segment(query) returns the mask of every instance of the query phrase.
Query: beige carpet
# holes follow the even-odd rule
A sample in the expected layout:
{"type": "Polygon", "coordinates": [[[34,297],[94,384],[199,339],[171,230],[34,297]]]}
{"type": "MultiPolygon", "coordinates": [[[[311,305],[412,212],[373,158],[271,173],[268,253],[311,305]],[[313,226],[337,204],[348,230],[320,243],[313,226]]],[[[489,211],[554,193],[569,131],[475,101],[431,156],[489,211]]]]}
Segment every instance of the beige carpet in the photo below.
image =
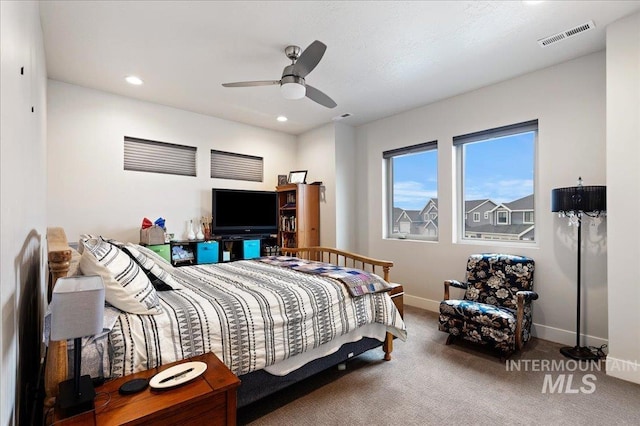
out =
{"type": "Polygon", "coordinates": [[[520,362],[521,371],[508,371],[505,363],[492,354],[464,343],[445,345],[446,334],[437,330],[437,314],[412,307],[406,307],[405,318],[409,337],[406,342],[395,340],[393,359],[388,362],[382,361],[382,349],[374,349],[348,362],[345,372],[333,368],[238,411],[238,424],[265,425],[498,425],[504,424],[549,425],[587,424],[592,425],[640,425],[640,386],[608,376],[590,365],[587,372],[576,370],[575,365],[567,364],[564,370],[553,369],[552,361],[569,361],[558,352],[561,345],[533,338],[525,347],[524,351],[511,357],[508,362],[520,362]],[[543,360],[548,360],[551,371],[541,371],[543,360]],[[562,375],[564,382],[562,388],[559,384],[562,375]]]}

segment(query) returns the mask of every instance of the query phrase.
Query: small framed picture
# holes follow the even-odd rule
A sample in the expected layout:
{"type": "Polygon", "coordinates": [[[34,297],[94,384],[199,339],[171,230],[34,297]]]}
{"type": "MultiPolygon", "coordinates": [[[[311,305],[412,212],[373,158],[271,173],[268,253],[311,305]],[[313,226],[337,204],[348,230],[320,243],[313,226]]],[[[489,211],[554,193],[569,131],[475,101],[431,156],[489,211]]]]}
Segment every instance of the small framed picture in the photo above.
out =
{"type": "Polygon", "coordinates": [[[287,175],[278,175],[278,186],[282,185],[286,185],[288,183],[288,179],[287,175]]]}
{"type": "Polygon", "coordinates": [[[289,172],[288,183],[306,183],[306,180],[307,170],[303,170],[301,171],[291,171],[289,172]]]}

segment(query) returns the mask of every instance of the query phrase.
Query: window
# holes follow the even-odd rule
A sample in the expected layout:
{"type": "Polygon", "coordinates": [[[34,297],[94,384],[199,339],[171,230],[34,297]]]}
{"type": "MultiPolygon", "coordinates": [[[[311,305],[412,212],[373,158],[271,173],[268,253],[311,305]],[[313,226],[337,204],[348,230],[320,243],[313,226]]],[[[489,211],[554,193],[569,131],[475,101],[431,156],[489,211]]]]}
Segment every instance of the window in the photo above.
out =
{"type": "Polygon", "coordinates": [[[473,221],[476,222],[480,222],[480,213],[478,212],[474,212],[473,217],[473,221]]]}
{"type": "Polygon", "coordinates": [[[534,241],[534,205],[535,155],[538,127],[538,120],[525,122],[454,137],[453,142],[456,152],[458,183],[459,223],[462,231],[459,236],[461,240],[534,241]],[[474,213],[473,220],[469,222],[467,214],[477,208],[485,212],[485,219],[489,218],[488,211],[495,210],[495,224],[477,221],[474,213]]]}
{"type": "Polygon", "coordinates": [[[506,211],[498,211],[497,214],[497,223],[500,225],[504,225],[508,224],[508,212],[506,211]]]}
{"type": "Polygon", "coordinates": [[[189,176],[196,176],[196,156],[197,148],[193,147],[136,138],[124,136],[124,170],[170,174],[189,176]]]}
{"type": "Polygon", "coordinates": [[[484,212],[484,219],[487,220],[489,219],[490,212],[489,211],[485,211],[487,212],[484,212]]]}
{"type": "Polygon", "coordinates": [[[247,155],[227,152],[215,150],[211,150],[211,178],[215,178],[263,182],[263,158],[261,157],[247,155]]]}
{"type": "Polygon", "coordinates": [[[386,224],[386,235],[390,238],[399,238],[433,240],[438,238],[437,220],[427,220],[427,210],[434,219],[437,215],[437,141],[433,141],[383,152],[383,157],[386,173],[386,224]]]}
{"type": "Polygon", "coordinates": [[[523,223],[529,223],[533,224],[534,222],[534,216],[533,211],[525,211],[527,212],[523,212],[523,223]]]}

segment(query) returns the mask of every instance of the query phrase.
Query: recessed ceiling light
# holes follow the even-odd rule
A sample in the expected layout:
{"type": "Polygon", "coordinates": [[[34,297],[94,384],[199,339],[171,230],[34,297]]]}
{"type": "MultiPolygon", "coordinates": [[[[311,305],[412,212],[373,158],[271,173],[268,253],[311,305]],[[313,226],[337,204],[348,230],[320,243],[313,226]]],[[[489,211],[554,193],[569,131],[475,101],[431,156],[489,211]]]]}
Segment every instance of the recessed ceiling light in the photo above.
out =
{"type": "Polygon", "coordinates": [[[278,116],[277,119],[277,121],[281,122],[285,122],[289,119],[287,117],[283,116],[278,116]]]}
{"type": "Polygon", "coordinates": [[[143,83],[143,82],[139,77],[135,76],[131,75],[133,76],[127,76],[125,80],[130,84],[135,85],[142,85],[143,83]]]}

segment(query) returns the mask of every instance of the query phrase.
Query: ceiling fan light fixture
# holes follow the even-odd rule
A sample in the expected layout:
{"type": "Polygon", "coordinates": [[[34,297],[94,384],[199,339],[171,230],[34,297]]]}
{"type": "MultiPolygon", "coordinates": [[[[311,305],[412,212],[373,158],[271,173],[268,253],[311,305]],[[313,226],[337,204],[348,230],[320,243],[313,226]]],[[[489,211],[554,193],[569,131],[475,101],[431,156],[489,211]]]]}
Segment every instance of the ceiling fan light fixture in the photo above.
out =
{"type": "Polygon", "coordinates": [[[286,99],[292,100],[296,100],[304,98],[306,94],[306,89],[304,85],[293,82],[285,83],[281,84],[281,90],[282,96],[286,99]]]}

